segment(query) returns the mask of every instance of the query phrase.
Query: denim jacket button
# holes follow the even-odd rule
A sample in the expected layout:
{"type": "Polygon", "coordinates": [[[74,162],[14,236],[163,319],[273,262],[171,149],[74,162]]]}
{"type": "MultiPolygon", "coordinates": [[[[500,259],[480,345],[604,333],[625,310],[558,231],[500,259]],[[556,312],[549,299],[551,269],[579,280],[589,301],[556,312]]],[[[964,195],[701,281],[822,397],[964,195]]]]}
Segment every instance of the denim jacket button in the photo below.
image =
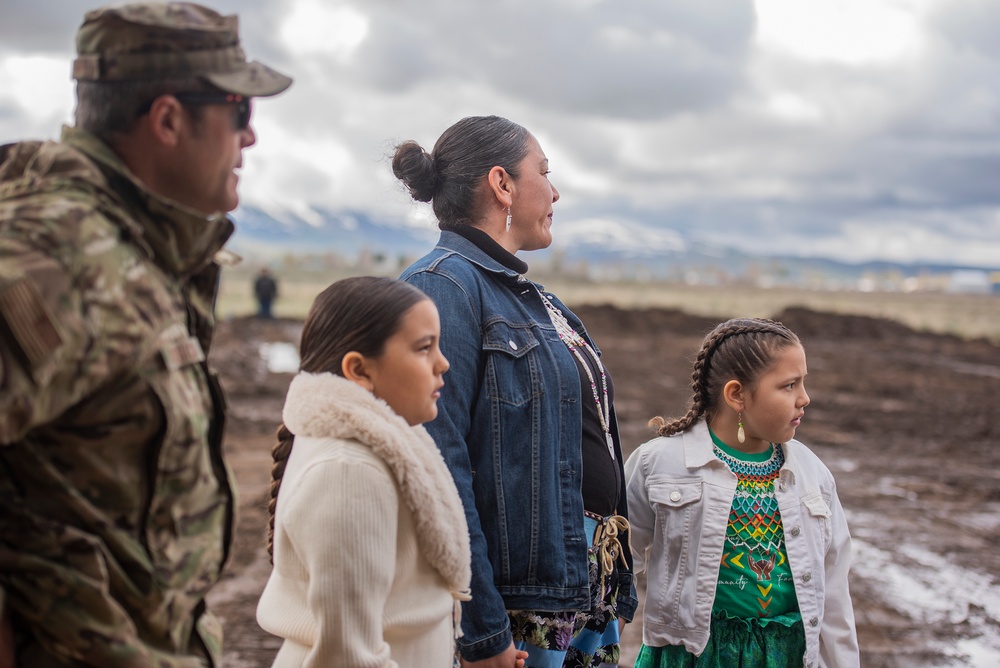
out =
{"type": "Polygon", "coordinates": [[[517,344],[513,341],[511,340],[508,342],[511,349],[516,351],[518,348],[517,344]]]}
{"type": "Polygon", "coordinates": [[[815,627],[819,624],[819,621],[817,617],[812,617],[809,622],[810,626],[815,627]]]}
{"type": "Polygon", "coordinates": [[[812,576],[810,572],[808,572],[803,575],[803,581],[806,582],[810,582],[812,578],[812,576]]]}
{"type": "Polygon", "coordinates": [[[800,532],[800,528],[799,527],[795,527],[791,529],[791,535],[794,536],[799,536],[800,532]]]}
{"type": "Polygon", "coordinates": [[[670,497],[669,497],[671,501],[676,502],[680,500],[681,498],[681,493],[677,491],[675,491],[670,494],[670,497]]]}

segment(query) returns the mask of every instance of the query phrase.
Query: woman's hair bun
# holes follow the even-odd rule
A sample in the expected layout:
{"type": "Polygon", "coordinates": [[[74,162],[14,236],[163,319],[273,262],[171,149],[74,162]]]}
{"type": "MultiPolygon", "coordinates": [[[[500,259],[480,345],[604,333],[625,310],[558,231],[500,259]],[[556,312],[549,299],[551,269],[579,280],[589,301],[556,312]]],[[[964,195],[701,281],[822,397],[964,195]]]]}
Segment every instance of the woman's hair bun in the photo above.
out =
{"type": "Polygon", "coordinates": [[[413,199],[423,202],[430,202],[433,198],[437,191],[439,183],[438,175],[432,157],[416,142],[411,140],[398,145],[392,160],[392,169],[394,174],[408,189],[413,199]]]}

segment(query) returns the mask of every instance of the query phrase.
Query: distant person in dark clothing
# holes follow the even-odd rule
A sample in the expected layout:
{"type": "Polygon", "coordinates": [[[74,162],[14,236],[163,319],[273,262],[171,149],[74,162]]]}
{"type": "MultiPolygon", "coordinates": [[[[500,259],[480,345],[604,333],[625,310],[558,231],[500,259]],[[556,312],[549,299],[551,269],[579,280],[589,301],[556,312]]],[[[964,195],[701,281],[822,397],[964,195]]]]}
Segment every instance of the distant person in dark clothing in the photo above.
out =
{"type": "Polygon", "coordinates": [[[257,317],[261,319],[272,319],[272,304],[277,295],[277,282],[270,273],[268,268],[264,267],[260,271],[254,283],[254,291],[258,304],[258,312],[257,317]]]}

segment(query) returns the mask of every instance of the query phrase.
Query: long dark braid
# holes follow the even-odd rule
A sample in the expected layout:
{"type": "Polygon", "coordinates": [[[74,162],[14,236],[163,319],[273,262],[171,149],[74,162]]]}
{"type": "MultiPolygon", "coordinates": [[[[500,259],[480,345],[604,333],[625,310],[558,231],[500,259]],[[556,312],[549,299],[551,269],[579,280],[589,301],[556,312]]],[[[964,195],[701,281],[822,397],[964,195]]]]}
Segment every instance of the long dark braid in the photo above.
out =
{"type": "Polygon", "coordinates": [[[798,337],[781,323],[772,320],[753,318],[739,318],[729,320],[715,327],[706,337],[695,361],[692,376],[692,386],[693,394],[689,410],[684,416],[668,421],[658,416],[651,419],[648,424],[662,436],[669,436],[687,431],[703,416],[712,416],[718,408],[724,385],[734,379],[751,386],[759,376],[772,362],[776,353],[787,346],[800,343],[798,337]]]}
{"type": "Polygon", "coordinates": [[[276,434],[277,442],[272,451],[273,464],[271,471],[271,482],[269,491],[268,508],[269,517],[267,533],[267,552],[273,565],[273,551],[276,505],[282,479],[294,442],[294,436],[283,423],[279,427],[276,434]]]}

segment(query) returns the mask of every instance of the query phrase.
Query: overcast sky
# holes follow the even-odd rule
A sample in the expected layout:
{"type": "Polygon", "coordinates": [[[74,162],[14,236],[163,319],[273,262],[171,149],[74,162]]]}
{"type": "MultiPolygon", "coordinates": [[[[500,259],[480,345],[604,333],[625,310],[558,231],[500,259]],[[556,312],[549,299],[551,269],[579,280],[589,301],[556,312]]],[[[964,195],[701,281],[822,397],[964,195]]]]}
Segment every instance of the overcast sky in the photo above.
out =
{"type": "MultiPolygon", "coordinates": [[[[613,222],[676,229],[686,237],[761,252],[860,260],[933,261],[1000,267],[1000,2],[989,0],[511,0],[499,3],[465,0],[218,0],[211,7],[239,13],[246,52],[296,78],[288,93],[256,104],[254,122],[260,142],[248,152],[241,188],[243,201],[270,209],[353,208],[430,227],[429,206],[412,204],[388,168],[393,145],[414,138],[430,149],[440,132],[464,115],[498,114],[519,122],[539,138],[563,198],[555,206],[555,237],[567,228],[596,229],[613,222]]],[[[0,0],[0,143],[26,138],[53,138],[72,115],[73,89],[69,74],[74,35],[88,3],[65,0],[0,0]]]]}

